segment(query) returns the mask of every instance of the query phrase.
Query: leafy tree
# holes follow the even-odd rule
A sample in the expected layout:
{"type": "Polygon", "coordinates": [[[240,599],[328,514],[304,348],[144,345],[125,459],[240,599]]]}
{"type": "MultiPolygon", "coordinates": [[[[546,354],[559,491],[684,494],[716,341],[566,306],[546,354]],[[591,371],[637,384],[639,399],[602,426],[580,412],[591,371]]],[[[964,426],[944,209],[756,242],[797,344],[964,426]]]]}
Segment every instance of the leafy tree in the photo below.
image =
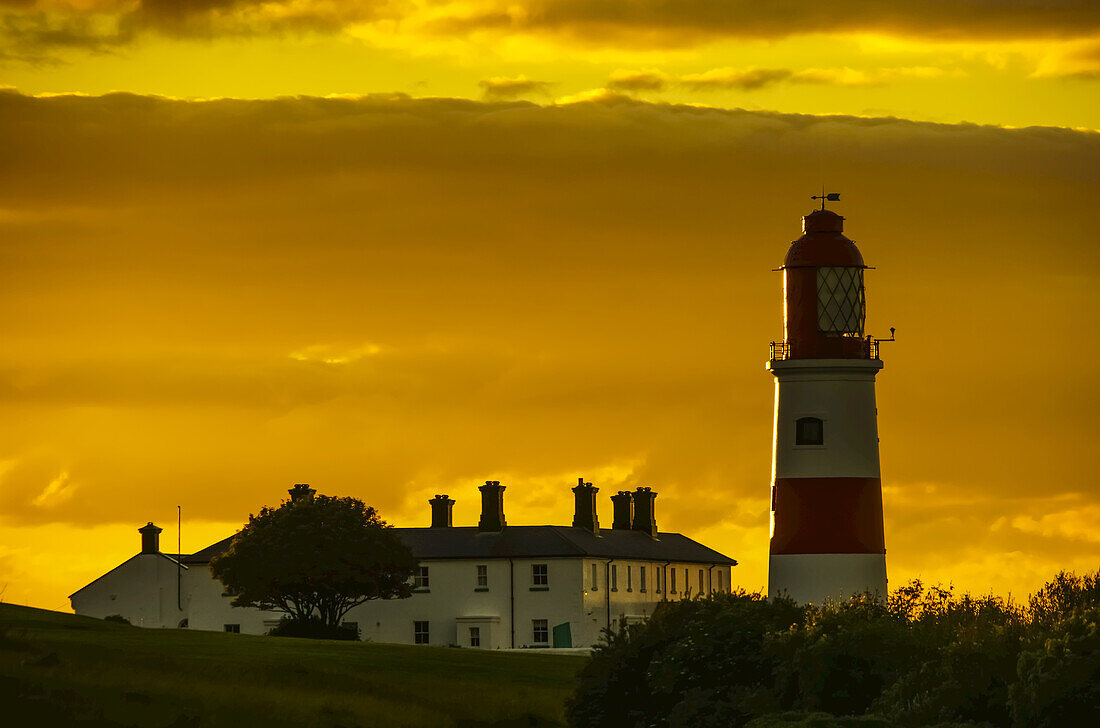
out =
{"type": "Polygon", "coordinates": [[[1100,607],[1075,607],[1043,637],[1042,642],[1021,654],[1018,664],[1019,681],[1011,686],[1011,701],[1016,725],[1032,728],[1061,728],[1065,726],[1100,726],[1100,607]]]}
{"type": "Polygon", "coordinates": [[[299,623],[317,622],[335,628],[350,609],[373,599],[406,598],[412,593],[408,582],[417,563],[412,553],[372,507],[355,498],[317,495],[306,485],[295,485],[290,498],[274,509],[266,506],[237,533],[226,552],[210,561],[213,574],[235,598],[232,605],[284,612],[299,623]]]}

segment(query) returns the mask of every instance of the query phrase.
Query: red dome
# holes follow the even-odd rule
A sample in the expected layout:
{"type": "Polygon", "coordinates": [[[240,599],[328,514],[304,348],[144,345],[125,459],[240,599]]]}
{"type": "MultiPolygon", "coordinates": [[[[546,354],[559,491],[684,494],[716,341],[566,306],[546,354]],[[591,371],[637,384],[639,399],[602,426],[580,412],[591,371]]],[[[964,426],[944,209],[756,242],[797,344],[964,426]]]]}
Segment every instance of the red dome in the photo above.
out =
{"type": "Polygon", "coordinates": [[[804,234],[791,245],[784,263],[784,267],[820,267],[825,266],[848,267],[865,267],[862,257],[855,243],[842,234],[844,218],[829,210],[817,210],[803,218],[804,234]]]}

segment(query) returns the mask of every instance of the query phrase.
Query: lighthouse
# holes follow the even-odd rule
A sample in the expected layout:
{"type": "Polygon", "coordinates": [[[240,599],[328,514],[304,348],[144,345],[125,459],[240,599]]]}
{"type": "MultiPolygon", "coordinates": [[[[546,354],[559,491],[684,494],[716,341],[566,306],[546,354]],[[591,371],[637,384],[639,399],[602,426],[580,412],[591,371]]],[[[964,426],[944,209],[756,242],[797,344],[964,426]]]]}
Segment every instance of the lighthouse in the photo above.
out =
{"type": "Polygon", "coordinates": [[[866,297],[863,278],[867,267],[855,243],[843,235],[843,217],[825,208],[824,194],[821,208],[803,217],[803,235],[791,244],[782,267],[784,291],[784,341],[773,342],[767,367],[775,379],[770,549],[768,590],[770,597],[785,593],[800,603],[847,599],[854,594],[867,592],[886,598],[887,584],[875,389],[876,374],[884,367],[878,352],[879,341],[865,334],[866,297]]]}

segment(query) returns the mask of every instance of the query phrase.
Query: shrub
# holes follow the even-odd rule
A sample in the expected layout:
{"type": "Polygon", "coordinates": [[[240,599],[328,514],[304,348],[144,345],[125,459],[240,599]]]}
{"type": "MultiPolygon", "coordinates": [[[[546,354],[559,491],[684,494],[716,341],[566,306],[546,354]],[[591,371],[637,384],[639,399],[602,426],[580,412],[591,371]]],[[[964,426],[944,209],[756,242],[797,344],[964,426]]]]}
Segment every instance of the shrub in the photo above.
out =
{"type": "Polygon", "coordinates": [[[1041,644],[1020,654],[1018,666],[1018,682],[1011,687],[1011,702],[1016,725],[1032,728],[1061,728],[1065,726],[1100,725],[1100,606],[1078,607],[1056,624],[1041,644]]]}
{"type": "Polygon", "coordinates": [[[112,614],[104,617],[104,621],[122,624],[130,625],[131,623],[128,619],[120,614],[112,614]]]}

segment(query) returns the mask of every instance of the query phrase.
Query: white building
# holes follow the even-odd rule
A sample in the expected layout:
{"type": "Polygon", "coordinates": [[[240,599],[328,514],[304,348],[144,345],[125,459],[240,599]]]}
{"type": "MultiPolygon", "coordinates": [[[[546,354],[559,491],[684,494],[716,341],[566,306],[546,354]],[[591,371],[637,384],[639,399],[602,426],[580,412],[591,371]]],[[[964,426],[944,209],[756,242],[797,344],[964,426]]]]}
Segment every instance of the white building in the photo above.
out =
{"type": "MultiPolygon", "coordinates": [[[[730,590],[733,560],[678,533],[658,532],[654,515],[655,492],[646,487],[613,495],[614,521],[611,529],[599,529],[596,513],[596,488],[582,480],[573,490],[577,506],[572,526],[507,526],[503,513],[503,486],[493,480],[480,487],[483,512],[478,526],[456,527],[450,523],[454,501],[444,495],[433,497],[431,527],[394,529],[420,561],[412,597],[398,600],[374,600],[352,609],[344,619],[359,626],[363,638],[378,642],[461,646],[488,649],[539,647],[590,647],[598,641],[603,629],[648,617],[660,601],[730,590]]],[[[228,549],[232,536],[191,555],[164,554],[159,551],[159,529],[151,523],[142,528],[142,551],[70,596],[75,613],[101,618],[118,613],[138,626],[198,629],[263,634],[278,622],[282,614],[230,606],[232,598],[209,572],[210,559],[228,549]]]]}

